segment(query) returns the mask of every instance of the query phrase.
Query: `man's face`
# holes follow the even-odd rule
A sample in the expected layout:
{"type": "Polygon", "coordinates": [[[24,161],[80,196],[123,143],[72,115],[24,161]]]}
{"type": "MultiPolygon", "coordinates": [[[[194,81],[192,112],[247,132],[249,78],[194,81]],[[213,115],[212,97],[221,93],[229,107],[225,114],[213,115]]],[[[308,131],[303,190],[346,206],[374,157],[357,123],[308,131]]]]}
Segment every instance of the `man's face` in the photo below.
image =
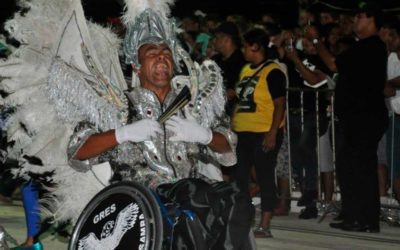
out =
{"type": "Polygon", "coordinates": [[[251,62],[253,57],[254,52],[253,50],[253,46],[246,42],[244,42],[243,47],[243,54],[245,58],[246,61],[251,62]]]}
{"type": "Polygon", "coordinates": [[[341,31],[344,35],[351,35],[353,31],[353,28],[354,18],[352,18],[352,16],[344,14],[341,14],[339,19],[339,23],[341,31]]]}
{"type": "Polygon", "coordinates": [[[183,18],[182,23],[182,28],[187,32],[198,32],[199,30],[199,23],[194,20],[190,18],[186,17],[187,18],[183,18]]]}
{"type": "Polygon", "coordinates": [[[282,38],[281,34],[276,34],[278,35],[271,35],[270,38],[270,42],[274,45],[278,47],[281,47],[283,42],[283,36],[282,38]]]}
{"type": "Polygon", "coordinates": [[[395,29],[390,29],[389,32],[389,40],[387,46],[388,44],[388,50],[391,52],[398,52],[400,49],[400,36],[395,29]]]}
{"type": "Polygon", "coordinates": [[[220,32],[218,32],[215,34],[214,41],[214,46],[216,51],[223,54],[225,46],[227,42],[228,37],[229,36],[225,34],[220,32]]]}
{"type": "Polygon", "coordinates": [[[305,54],[312,55],[316,55],[318,53],[316,49],[314,44],[308,39],[304,38],[303,40],[302,38],[303,51],[304,49],[305,54]]]}
{"type": "Polygon", "coordinates": [[[136,70],[141,82],[142,87],[147,88],[152,90],[166,88],[170,88],[170,82],[173,76],[173,58],[172,53],[170,49],[167,45],[163,44],[159,45],[151,44],[146,44],[141,46],[139,50],[139,61],[141,65],[140,69],[136,70]]]}
{"type": "Polygon", "coordinates": [[[359,13],[355,15],[354,19],[354,23],[353,30],[356,34],[358,36],[363,35],[366,30],[368,30],[371,25],[375,26],[374,19],[374,17],[368,17],[366,13],[359,13]]]}
{"type": "Polygon", "coordinates": [[[342,30],[338,27],[334,27],[331,31],[328,36],[328,41],[330,45],[336,45],[338,39],[342,36],[341,31],[342,30]]]}
{"type": "Polygon", "coordinates": [[[315,17],[309,11],[303,10],[302,10],[299,15],[298,23],[300,27],[302,27],[311,23],[315,21],[315,17]]]}
{"type": "Polygon", "coordinates": [[[213,32],[217,28],[218,24],[217,22],[212,20],[208,20],[206,23],[207,29],[208,27],[209,32],[213,32]]]}
{"type": "Polygon", "coordinates": [[[335,21],[330,13],[322,12],[320,14],[320,21],[322,25],[328,24],[329,23],[333,23],[335,21]]]}
{"type": "Polygon", "coordinates": [[[390,36],[390,29],[386,27],[381,27],[378,33],[379,36],[383,42],[384,42],[387,46],[390,41],[391,37],[390,36]]]}

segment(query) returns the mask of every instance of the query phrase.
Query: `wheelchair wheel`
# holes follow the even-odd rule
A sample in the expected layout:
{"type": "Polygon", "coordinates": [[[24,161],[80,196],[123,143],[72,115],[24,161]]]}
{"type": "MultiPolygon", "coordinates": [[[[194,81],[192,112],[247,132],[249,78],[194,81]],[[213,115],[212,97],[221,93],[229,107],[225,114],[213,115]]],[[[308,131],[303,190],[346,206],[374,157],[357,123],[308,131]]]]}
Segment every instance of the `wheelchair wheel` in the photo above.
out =
{"type": "Polygon", "coordinates": [[[82,249],[118,249],[122,250],[127,249],[145,249],[158,250],[162,248],[163,232],[163,224],[159,207],[152,193],[145,187],[137,183],[125,181],[108,186],[97,194],[88,204],[80,216],[74,228],[72,236],[69,245],[69,250],[82,249]]]}
{"type": "Polygon", "coordinates": [[[252,230],[250,230],[248,239],[245,244],[242,248],[239,249],[241,250],[255,250],[257,249],[256,244],[255,238],[252,230]]]}

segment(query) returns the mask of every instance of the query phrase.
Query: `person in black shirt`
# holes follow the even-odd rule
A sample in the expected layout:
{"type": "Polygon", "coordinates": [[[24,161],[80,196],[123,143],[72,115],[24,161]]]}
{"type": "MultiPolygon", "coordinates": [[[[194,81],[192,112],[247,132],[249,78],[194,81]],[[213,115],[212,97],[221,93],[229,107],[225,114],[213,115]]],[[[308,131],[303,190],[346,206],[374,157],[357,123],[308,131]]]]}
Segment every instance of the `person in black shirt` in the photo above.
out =
{"type": "Polygon", "coordinates": [[[388,124],[388,112],[385,105],[383,91],[386,79],[387,55],[385,45],[377,35],[381,22],[381,11],[376,3],[361,3],[356,15],[353,29],[360,40],[350,48],[339,55],[336,59],[336,65],[339,75],[336,88],[335,111],[339,120],[338,124],[340,139],[337,144],[338,148],[337,155],[337,172],[341,193],[343,222],[337,223],[330,223],[331,227],[349,231],[376,232],[380,231],[379,223],[380,207],[377,172],[377,147],[380,139],[385,131],[388,124]]]}
{"type": "Polygon", "coordinates": [[[329,103],[325,92],[318,92],[318,97],[316,88],[319,89],[327,88],[328,78],[332,73],[326,66],[318,55],[314,44],[305,37],[302,41],[304,49],[304,53],[288,48],[285,49],[285,57],[289,60],[288,69],[290,69],[290,63],[292,63],[298,75],[301,76],[301,80],[294,77],[289,78],[290,87],[296,87],[299,91],[289,91],[290,129],[290,136],[293,147],[293,170],[295,175],[301,186],[302,196],[298,202],[297,206],[307,206],[299,215],[299,219],[309,219],[318,217],[318,211],[316,205],[316,201],[318,197],[318,186],[317,182],[318,178],[317,135],[321,136],[326,132],[328,125],[328,121],[326,113],[327,107],[329,103]],[[301,109],[299,108],[303,108],[304,119],[302,122],[301,109]],[[302,93],[303,97],[300,102],[299,98],[302,93]],[[317,110],[318,112],[318,128],[317,125],[317,110]]]}
{"type": "Polygon", "coordinates": [[[240,72],[242,68],[246,62],[244,58],[243,54],[241,50],[241,38],[239,34],[239,31],[235,23],[231,22],[224,22],[218,26],[214,34],[215,38],[214,45],[216,50],[218,54],[212,58],[222,70],[222,74],[228,100],[226,108],[227,114],[231,116],[236,99],[235,86],[239,79],[240,72]]]}

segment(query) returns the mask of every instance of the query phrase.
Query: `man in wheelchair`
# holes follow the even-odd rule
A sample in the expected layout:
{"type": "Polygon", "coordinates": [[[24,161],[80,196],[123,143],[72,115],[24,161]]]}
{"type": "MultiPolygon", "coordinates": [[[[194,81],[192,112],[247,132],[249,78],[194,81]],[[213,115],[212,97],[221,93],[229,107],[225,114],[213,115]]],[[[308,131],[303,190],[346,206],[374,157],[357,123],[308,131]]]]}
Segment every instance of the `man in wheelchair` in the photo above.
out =
{"type": "MultiPolygon", "coordinates": [[[[222,182],[219,164],[227,166],[236,164],[235,148],[236,144],[236,135],[230,130],[229,119],[225,114],[223,109],[225,100],[220,71],[214,62],[206,61],[200,66],[192,61],[188,55],[178,44],[172,22],[152,9],[146,9],[127,25],[128,29],[124,43],[124,51],[127,63],[131,64],[133,71],[133,89],[126,94],[130,103],[129,118],[125,125],[108,131],[102,131],[84,122],[76,128],[69,146],[69,164],[79,171],[87,172],[95,163],[110,162],[113,169],[121,175],[123,180],[132,180],[150,188],[164,204],[174,203],[183,211],[193,211],[200,221],[200,235],[205,239],[205,249],[242,249],[248,241],[249,232],[254,214],[254,209],[247,194],[242,193],[235,184],[222,182]]],[[[181,249],[194,249],[192,243],[187,242],[187,231],[184,224],[178,223],[172,248],[181,249]]],[[[105,209],[103,215],[113,210],[112,206],[105,209]]]]}

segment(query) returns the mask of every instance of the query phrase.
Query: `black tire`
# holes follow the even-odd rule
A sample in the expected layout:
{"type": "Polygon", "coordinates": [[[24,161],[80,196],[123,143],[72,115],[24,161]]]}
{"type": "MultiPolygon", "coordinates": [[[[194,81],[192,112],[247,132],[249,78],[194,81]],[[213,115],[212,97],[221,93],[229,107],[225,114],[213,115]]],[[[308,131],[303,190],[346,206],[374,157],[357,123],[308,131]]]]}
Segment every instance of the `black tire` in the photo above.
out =
{"type": "Polygon", "coordinates": [[[194,241],[194,246],[195,246],[194,250],[206,250],[208,249],[204,236],[203,237],[201,228],[202,226],[198,218],[199,217],[196,217],[193,219],[186,217],[185,219],[189,229],[189,233],[191,234],[192,238],[194,241]]]}
{"type": "Polygon", "coordinates": [[[163,224],[159,207],[153,195],[149,189],[140,184],[127,181],[123,181],[109,186],[98,193],[88,204],[81,214],[74,228],[68,249],[73,250],[78,249],[80,244],[83,245],[94,239],[98,242],[100,238],[114,237],[120,240],[114,244],[113,249],[117,249],[121,250],[128,249],[136,249],[140,248],[152,250],[158,250],[162,248],[163,232],[163,224]],[[122,221],[127,222],[131,221],[133,225],[122,234],[116,234],[122,230],[115,229],[121,229],[121,225],[117,225],[122,221]],[[125,216],[125,215],[132,217],[122,217],[118,220],[119,216],[125,216]]]}
{"type": "Polygon", "coordinates": [[[257,249],[256,244],[255,238],[253,233],[251,229],[249,236],[247,240],[243,246],[243,247],[240,248],[240,250],[255,250],[257,249]]]}
{"type": "MultiPolygon", "coordinates": [[[[180,214],[177,219],[177,223],[175,223],[172,228],[170,223],[164,220],[164,243],[163,250],[180,249],[203,250],[209,249],[206,242],[201,223],[198,217],[191,213],[186,214],[185,212],[179,211],[180,214]]],[[[175,215],[168,214],[170,218],[174,217],[175,215]]]]}

